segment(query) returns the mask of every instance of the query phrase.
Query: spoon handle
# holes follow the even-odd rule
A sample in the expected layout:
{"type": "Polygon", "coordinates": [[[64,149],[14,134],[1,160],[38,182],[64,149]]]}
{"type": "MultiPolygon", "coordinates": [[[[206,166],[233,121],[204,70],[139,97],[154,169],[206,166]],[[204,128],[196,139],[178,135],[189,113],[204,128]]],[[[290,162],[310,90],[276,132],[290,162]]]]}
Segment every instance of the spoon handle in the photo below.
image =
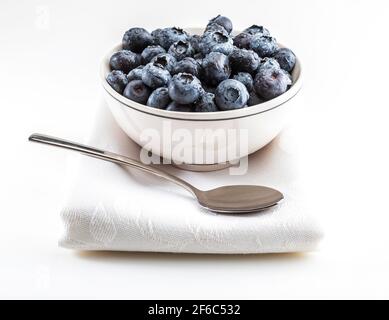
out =
{"type": "Polygon", "coordinates": [[[122,165],[130,166],[130,167],[144,171],[166,179],[183,187],[189,191],[196,196],[196,191],[198,191],[196,188],[185,181],[179,178],[164,171],[148,165],[146,165],[136,160],[111,152],[88,146],[58,138],[42,134],[33,134],[29,137],[29,141],[45,144],[79,152],[80,153],[92,157],[122,165]]]}

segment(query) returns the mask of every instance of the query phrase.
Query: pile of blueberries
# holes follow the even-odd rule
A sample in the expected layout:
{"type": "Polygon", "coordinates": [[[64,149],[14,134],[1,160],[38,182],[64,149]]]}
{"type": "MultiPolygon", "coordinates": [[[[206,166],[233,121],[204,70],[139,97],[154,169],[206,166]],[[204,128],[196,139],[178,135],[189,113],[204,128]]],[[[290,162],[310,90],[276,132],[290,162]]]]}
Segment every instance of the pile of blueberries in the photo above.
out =
{"type": "Polygon", "coordinates": [[[110,59],[111,72],[107,75],[107,81],[113,89],[127,98],[150,107],[183,112],[208,112],[234,110],[258,104],[276,97],[287,91],[292,83],[291,73],[296,63],[296,57],[290,49],[279,47],[275,39],[266,28],[256,25],[251,26],[235,37],[231,36],[233,27],[230,19],[219,15],[209,21],[203,35],[190,35],[182,29],[174,27],[154,30],[151,34],[143,28],[132,28],[125,33],[122,40],[122,50],[114,53],[110,59]]]}

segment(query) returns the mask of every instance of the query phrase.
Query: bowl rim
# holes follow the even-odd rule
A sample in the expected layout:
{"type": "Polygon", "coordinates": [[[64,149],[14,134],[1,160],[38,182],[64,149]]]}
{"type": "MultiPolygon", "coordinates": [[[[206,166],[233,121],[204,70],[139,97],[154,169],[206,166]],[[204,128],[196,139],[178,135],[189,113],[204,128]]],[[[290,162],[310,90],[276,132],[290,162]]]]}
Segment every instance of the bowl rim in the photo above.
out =
{"type": "MultiPolygon", "coordinates": [[[[288,91],[275,98],[260,104],[235,110],[212,112],[185,112],[171,111],[149,107],[149,106],[138,103],[127,98],[117,92],[110,86],[106,80],[106,76],[110,72],[109,61],[110,58],[113,53],[122,49],[121,44],[118,44],[113,48],[104,56],[100,65],[100,77],[103,87],[107,94],[120,103],[132,109],[158,117],[170,119],[197,121],[206,121],[229,120],[247,117],[270,111],[285,104],[295,96],[300,90],[302,86],[302,73],[301,62],[296,54],[296,64],[292,73],[294,81],[288,91]]],[[[201,34],[204,29],[202,28],[185,28],[184,30],[193,34],[201,34]]],[[[284,47],[281,43],[279,47],[284,47]]]]}

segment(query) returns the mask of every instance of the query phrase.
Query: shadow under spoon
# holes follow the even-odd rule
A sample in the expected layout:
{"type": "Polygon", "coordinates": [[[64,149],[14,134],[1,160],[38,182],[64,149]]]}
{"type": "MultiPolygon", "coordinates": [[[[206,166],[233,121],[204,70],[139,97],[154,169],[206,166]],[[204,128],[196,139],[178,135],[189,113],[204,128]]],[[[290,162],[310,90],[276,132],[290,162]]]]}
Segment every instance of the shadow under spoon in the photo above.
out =
{"type": "Polygon", "coordinates": [[[136,160],[111,152],[50,136],[41,134],[32,134],[29,138],[30,141],[49,145],[79,152],[82,154],[121,165],[127,166],[147,172],[168,180],[188,190],[198,201],[201,206],[213,212],[231,214],[238,214],[251,213],[263,210],[273,206],[283,199],[282,193],[274,189],[265,186],[245,185],[237,185],[225,186],[210,190],[204,191],[196,188],[187,182],[158,168],[144,164],[136,160]]]}

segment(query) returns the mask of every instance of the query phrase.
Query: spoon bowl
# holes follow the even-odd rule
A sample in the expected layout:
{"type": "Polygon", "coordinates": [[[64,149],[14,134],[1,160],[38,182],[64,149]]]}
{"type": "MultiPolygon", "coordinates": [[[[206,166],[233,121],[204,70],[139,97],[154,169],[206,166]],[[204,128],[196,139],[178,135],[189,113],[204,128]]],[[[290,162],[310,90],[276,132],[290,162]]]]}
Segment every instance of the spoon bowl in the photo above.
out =
{"type": "Polygon", "coordinates": [[[204,191],[199,190],[196,194],[199,204],[210,211],[222,213],[249,213],[263,210],[275,205],[283,199],[282,193],[274,189],[265,186],[247,185],[232,185],[230,186],[225,186],[210,190],[204,191]]]}

